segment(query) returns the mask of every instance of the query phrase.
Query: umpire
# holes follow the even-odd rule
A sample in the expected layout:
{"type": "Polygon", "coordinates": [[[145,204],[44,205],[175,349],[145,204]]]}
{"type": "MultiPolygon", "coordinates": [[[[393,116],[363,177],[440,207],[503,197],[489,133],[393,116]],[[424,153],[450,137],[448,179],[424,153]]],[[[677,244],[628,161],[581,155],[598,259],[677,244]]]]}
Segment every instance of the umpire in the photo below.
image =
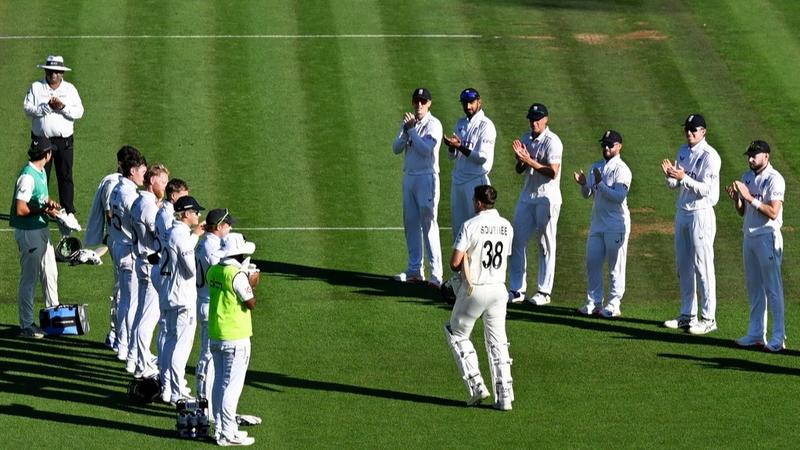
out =
{"type": "Polygon", "coordinates": [[[33,143],[41,137],[48,138],[53,146],[52,160],[45,165],[48,181],[50,178],[51,166],[55,164],[59,195],[59,201],[68,214],[74,218],[74,185],[72,177],[74,121],[80,119],[85,112],[78,92],[74,85],[63,79],[64,72],[72,70],[65,66],[63,56],[47,56],[46,63],[36,66],[45,70],[45,78],[32,83],[24,100],[24,111],[32,120],[31,137],[33,143]]]}

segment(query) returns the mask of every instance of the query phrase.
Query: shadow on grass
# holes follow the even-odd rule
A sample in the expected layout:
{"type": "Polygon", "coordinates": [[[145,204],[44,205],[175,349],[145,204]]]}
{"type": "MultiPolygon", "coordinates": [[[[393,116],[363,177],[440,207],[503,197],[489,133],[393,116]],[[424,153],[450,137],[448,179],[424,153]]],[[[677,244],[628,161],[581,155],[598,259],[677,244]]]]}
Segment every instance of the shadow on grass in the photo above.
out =
{"type": "MultiPolygon", "coordinates": [[[[37,410],[30,406],[15,403],[8,405],[0,405],[0,414],[16,417],[16,418],[23,417],[40,421],[46,421],[62,424],[66,423],[78,426],[99,427],[122,431],[126,431],[164,438],[180,439],[172,429],[164,429],[142,425],[125,421],[115,421],[107,419],[88,416],[75,415],[62,412],[37,410]]],[[[55,445],[58,446],[57,442],[64,443],[63,441],[54,441],[55,445]]]]}
{"type": "Polygon", "coordinates": [[[256,388],[273,391],[279,391],[269,385],[332,392],[336,392],[411,402],[453,407],[464,407],[465,403],[460,401],[419,394],[345,384],[332,382],[309,380],[276,373],[248,370],[246,378],[246,384],[256,388]]]}
{"type": "MultiPolygon", "coordinates": [[[[119,411],[156,416],[172,417],[171,413],[158,405],[131,405],[127,395],[127,387],[131,377],[125,372],[121,362],[116,361],[115,355],[101,344],[83,338],[49,337],[42,339],[27,339],[18,337],[19,327],[0,323],[0,396],[11,398],[26,396],[38,397],[46,400],[104,407],[119,411]]],[[[41,415],[41,411],[34,411],[37,415],[41,415]]]]}
{"type": "MultiPolygon", "coordinates": [[[[594,316],[582,316],[573,308],[550,306],[535,307],[527,304],[522,305],[508,305],[507,319],[551,324],[580,329],[627,335],[627,337],[616,337],[622,338],[657,341],[679,344],[714,346],[724,348],[739,348],[732,339],[724,339],[708,335],[691,335],[681,330],[663,329],[661,321],[622,317],[614,319],[605,319],[594,316]],[[646,329],[635,325],[646,325],[646,329]]],[[[785,350],[781,355],[798,356],[800,352],[793,350],[785,350]]]]}
{"type": "Polygon", "coordinates": [[[263,273],[296,281],[313,280],[319,280],[334,286],[348,286],[356,288],[351,292],[368,296],[387,297],[410,297],[432,302],[439,302],[444,307],[448,307],[441,299],[440,292],[423,283],[403,283],[393,280],[391,276],[344,270],[323,268],[275,261],[252,260],[263,273]]]}
{"type": "Polygon", "coordinates": [[[703,357],[676,354],[658,353],[659,357],[684,360],[697,362],[701,366],[705,368],[746,371],[773,374],[800,376],[800,369],[773,365],[750,361],[737,358],[703,357]]]}

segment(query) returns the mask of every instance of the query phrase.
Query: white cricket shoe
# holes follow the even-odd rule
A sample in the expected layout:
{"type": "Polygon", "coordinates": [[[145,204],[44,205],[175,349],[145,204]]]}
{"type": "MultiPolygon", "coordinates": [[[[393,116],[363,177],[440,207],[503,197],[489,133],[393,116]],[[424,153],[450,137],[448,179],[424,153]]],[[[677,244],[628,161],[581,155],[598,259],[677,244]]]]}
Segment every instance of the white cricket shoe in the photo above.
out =
{"type": "Polygon", "coordinates": [[[255,444],[255,439],[248,436],[244,436],[238,435],[233,438],[229,439],[223,436],[216,441],[219,446],[249,446],[255,444]]]}
{"type": "Polygon", "coordinates": [[[771,342],[767,343],[764,347],[764,351],[767,352],[773,353],[777,353],[782,351],[785,350],[785,342],[781,341],[782,342],[771,342]]]}
{"type": "Polygon", "coordinates": [[[666,328],[675,329],[688,329],[696,325],[697,323],[696,317],[692,316],[686,316],[682,315],[675,319],[665,321],[662,325],[666,328]]]}
{"type": "Polygon", "coordinates": [[[702,319],[688,329],[689,333],[695,335],[703,335],[713,331],[717,330],[717,325],[715,319],[702,319]]]}
{"type": "Polygon", "coordinates": [[[742,337],[735,340],[736,345],[743,348],[752,347],[760,347],[765,345],[762,339],[754,337],[747,335],[742,337]]]}
{"type": "Polygon", "coordinates": [[[441,288],[442,283],[441,280],[435,279],[431,279],[428,283],[428,285],[432,288],[437,289],[437,290],[441,288]]]}
{"type": "Polygon", "coordinates": [[[611,319],[612,318],[616,318],[621,317],[621,310],[618,308],[613,307],[609,305],[608,305],[598,312],[602,317],[611,319]]]}
{"type": "Polygon", "coordinates": [[[424,277],[417,275],[408,275],[405,271],[393,276],[393,280],[405,283],[419,283],[424,281],[424,277]]]}
{"type": "Polygon", "coordinates": [[[467,406],[473,406],[478,405],[485,399],[489,398],[490,394],[489,392],[483,383],[479,384],[474,393],[467,401],[467,406]]]}
{"type": "Polygon", "coordinates": [[[125,369],[127,373],[134,374],[136,371],[136,361],[134,360],[127,360],[125,369]]]}
{"type": "Polygon", "coordinates": [[[525,299],[525,292],[523,291],[519,291],[509,290],[508,302],[514,304],[522,303],[525,299]]]}
{"type": "Polygon", "coordinates": [[[587,304],[575,310],[582,315],[587,316],[594,315],[597,310],[597,306],[596,308],[594,304],[587,304]]]}
{"type": "Polygon", "coordinates": [[[538,292],[527,300],[534,305],[538,306],[542,306],[550,303],[551,299],[549,294],[545,294],[538,292]]]}

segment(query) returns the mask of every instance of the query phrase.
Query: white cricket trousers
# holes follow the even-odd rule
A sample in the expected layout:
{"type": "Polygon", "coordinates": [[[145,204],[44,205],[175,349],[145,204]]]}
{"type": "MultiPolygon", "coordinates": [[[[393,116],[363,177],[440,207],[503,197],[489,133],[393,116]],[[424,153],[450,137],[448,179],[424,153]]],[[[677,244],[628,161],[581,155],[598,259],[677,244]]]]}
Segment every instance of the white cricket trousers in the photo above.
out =
{"type": "Polygon", "coordinates": [[[33,309],[35,285],[37,281],[41,282],[46,307],[59,306],[59,301],[57,285],[58,276],[54,250],[50,242],[50,232],[48,227],[32,230],[15,229],[15,236],[20,254],[20,276],[17,299],[20,327],[24,329],[35,324],[33,309]]]}
{"type": "Polygon", "coordinates": [[[628,232],[590,232],[587,240],[586,253],[587,285],[587,304],[602,308],[604,298],[603,275],[603,265],[606,261],[608,268],[608,306],[618,310],[625,291],[626,279],[626,268],[628,237],[628,232]]]}
{"type": "Polygon", "coordinates": [[[461,184],[451,183],[451,206],[452,224],[453,240],[454,242],[464,223],[475,215],[475,208],[473,200],[475,187],[483,185],[489,185],[490,182],[487,174],[473,179],[461,184]]]}
{"type": "Polygon", "coordinates": [[[120,299],[117,308],[117,315],[115,324],[117,344],[117,357],[121,360],[127,360],[129,356],[129,349],[134,348],[134,361],[138,354],[135,341],[132,340],[132,328],[138,304],[138,279],[135,273],[135,258],[132,251],[132,245],[114,241],[112,255],[118,275],[120,299]]]}
{"type": "Polygon", "coordinates": [[[197,396],[202,397],[209,398],[210,389],[213,385],[214,375],[214,369],[208,333],[208,326],[209,302],[198,300],[197,311],[198,325],[200,329],[200,346],[195,375],[196,379],[197,396]]]}
{"type": "MultiPolygon", "coordinates": [[[[475,323],[478,318],[483,316],[484,326],[484,338],[488,349],[492,345],[505,347],[508,342],[505,323],[508,294],[503,284],[491,284],[489,285],[474,285],[472,295],[458,298],[453,308],[449,324],[452,336],[460,340],[469,339],[475,323]]],[[[466,290],[466,282],[462,288],[466,290]]]]}
{"type": "Polygon", "coordinates": [[[509,290],[527,292],[527,250],[528,244],[532,237],[536,237],[538,254],[538,268],[537,291],[548,295],[552,293],[555,273],[556,251],[556,234],[561,204],[552,204],[547,201],[539,201],[535,203],[519,200],[516,207],[512,225],[514,230],[509,268],[509,290]]]}
{"type": "Polygon", "coordinates": [[[697,298],[697,291],[699,287],[702,304],[702,319],[715,320],[716,300],[716,291],[713,247],[716,231],[716,221],[713,207],[691,211],[677,209],[675,221],[675,245],[676,263],[679,280],[681,301],[681,315],[695,317],[698,311],[697,298]]]}
{"type": "MultiPolygon", "coordinates": [[[[160,314],[158,293],[151,279],[152,265],[142,258],[136,258],[136,271],[138,279],[138,296],[139,302],[132,328],[132,339],[136,344],[137,351],[133,356],[136,360],[136,371],[154,373],[158,369],[153,360],[153,355],[150,349],[155,328],[159,320],[160,314]]],[[[133,353],[129,351],[129,360],[133,353]]]]}
{"type": "Polygon", "coordinates": [[[162,311],[166,324],[166,333],[163,351],[163,356],[160,361],[164,366],[160,368],[161,374],[161,379],[165,381],[164,390],[170,393],[170,401],[174,402],[190,394],[186,387],[185,370],[191,351],[196,327],[196,305],[173,308],[162,311]]]}
{"type": "Polygon", "coordinates": [[[442,281],[443,273],[439,227],[437,222],[438,210],[438,205],[440,198],[440,187],[438,174],[431,173],[419,175],[405,175],[403,179],[403,216],[405,235],[408,252],[408,262],[406,274],[417,275],[424,278],[423,257],[423,240],[424,240],[426,255],[430,266],[431,280],[442,281]]]}
{"type": "Polygon", "coordinates": [[[212,411],[217,432],[228,439],[233,439],[238,429],[238,425],[236,421],[236,412],[239,400],[243,387],[251,353],[251,347],[249,338],[233,341],[220,341],[212,340],[210,344],[216,376],[215,377],[212,392],[212,411]]]}
{"type": "Polygon", "coordinates": [[[743,242],[743,256],[745,272],[745,279],[750,305],[750,320],[748,332],[748,336],[767,342],[766,338],[767,324],[767,308],[772,318],[772,336],[769,342],[774,344],[783,343],[786,337],[784,325],[784,294],[781,270],[782,265],[783,245],[782,235],[779,230],[772,233],[749,237],[745,236],[743,242]]]}

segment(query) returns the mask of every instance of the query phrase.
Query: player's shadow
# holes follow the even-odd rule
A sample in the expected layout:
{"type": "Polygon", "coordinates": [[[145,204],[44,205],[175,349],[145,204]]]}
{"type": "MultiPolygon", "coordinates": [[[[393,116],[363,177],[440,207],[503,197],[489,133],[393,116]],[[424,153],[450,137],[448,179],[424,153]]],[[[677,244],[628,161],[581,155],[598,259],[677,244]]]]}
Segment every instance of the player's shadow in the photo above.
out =
{"type": "Polygon", "coordinates": [[[84,338],[48,337],[41,339],[27,339],[18,337],[19,327],[0,323],[0,382],[2,395],[13,397],[31,396],[47,400],[105,407],[116,411],[120,410],[154,416],[172,416],[159,405],[131,405],[127,395],[127,386],[132,377],[124,371],[123,363],[115,360],[113,353],[102,345],[84,338]]]}
{"type": "Polygon", "coordinates": [[[664,353],[659,353],[658,356],[664,358],[678,359],[696,362],[699,366],[710,369],[746,371],[770,374],[800,376],[800,368],[793,368],[761,363],[737,358],[703,357],[664,353]]]}
{"type": "Polygon", "coordinates": [[[394,280],[389,276],[353,271],[316,267],[276,261],[258,260],[251,260],[262,272],[271,277],[280,277],[295,281],[316,280],[322,281],[334,286],[354,287],[353,293],[369,296],[384,297],[406,297],[420,299],[427,301],[441,301],[441,296],[438,290],[430,287],[425,283],[402,283],[394,280]]]}
{"type": "Polygon", "coordinates": [[[453,407],[463,407],[465,403],[460,401],[420,394],[377,388],[373,388],[340,383],[304,379],[278,373],[248,370],[246,377],[246,384],[256,388],[272,391],[279,392],[274,386],[280,386],[290,388],[308,389],[320,391],[337,392],[411,402],[453,407]]]}
{"type": "MultiPolygon", "coordinates": [[[[0,415],[12,416],[16,418],[22,417],[43,422],[51,422],[57,424],[71,424],[77,427],[100,427],[118,431],[125,431],[163,438],[179,439],[174,429],[168,428],[160,428],[143,425],[128,421],[119,421],[102,418],[66,413],[62,411],[57,411],[39,410],[27,405],[14,403],[7,405],[0,405],[0,415]]],[[[38,428],[45,433],[46,427],[38,428]]]]}
{"type": "MultiPolygon", "coordinates": [[[[611,319],[606,319],[593,316],[582,316],[573,308],[554,306],[547,306],[535,307],[528,304],[508,306],[507,319],[559,325],[566,327],[625,335],[613,337],[617,339],[632,339],[647,340],[681,344],[713,346],[725,348],[738,348],[732,339],[724,339],[709,335],[692,335],[679,330],[666,329],[662,327],[662,322],[658,321],[626,317],[611,319]],[[648,326],[643,328],[634,324],[648,326]]],[[[800,352],[793,350],[784,350],[783,355],[798,356],[800,352]]]]}

